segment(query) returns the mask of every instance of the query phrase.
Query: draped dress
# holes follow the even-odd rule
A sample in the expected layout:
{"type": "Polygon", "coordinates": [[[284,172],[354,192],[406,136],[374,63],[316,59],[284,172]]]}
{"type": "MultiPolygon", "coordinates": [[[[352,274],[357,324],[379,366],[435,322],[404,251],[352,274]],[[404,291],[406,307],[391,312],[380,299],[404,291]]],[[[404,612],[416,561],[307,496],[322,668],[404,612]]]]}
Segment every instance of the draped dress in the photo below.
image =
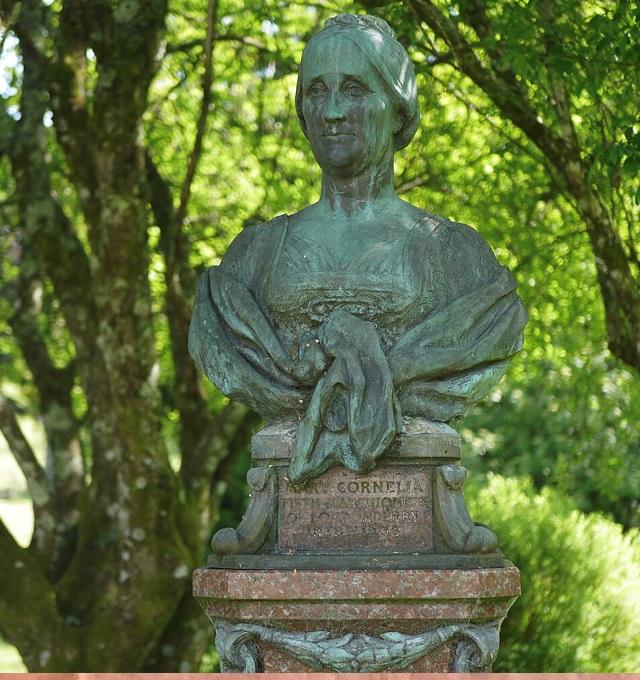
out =
{"type": "Polygon", "coordinates": [[[474,229],[435,215],[425,214],[409,227],[384,229],[354,248],[328,247],[326,242],[299,233],[286,215],[243,231],[231,245],[220,265],[212,268],[199,279],[189,337],[189,351],[205,374],[224,394],[252,408],[270,422],[299,420],[289,478],[299,484],[338,463],[360,473],[370,470],[402,429],[402,416],[417,416],[446,423],[462,417],[472,404],[483,398],[501,378],[511,357],[520,349],[526,314],[516,292],[515,280],[507,268],[499,265],[489,246],[474,229]]]}

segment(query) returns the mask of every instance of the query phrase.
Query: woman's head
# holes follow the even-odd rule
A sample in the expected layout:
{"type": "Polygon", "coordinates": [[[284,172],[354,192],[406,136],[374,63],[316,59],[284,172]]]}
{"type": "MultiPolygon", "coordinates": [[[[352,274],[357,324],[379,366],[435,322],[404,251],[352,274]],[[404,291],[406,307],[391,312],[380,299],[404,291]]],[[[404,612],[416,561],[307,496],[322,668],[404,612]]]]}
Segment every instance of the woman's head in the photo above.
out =
{"type": "MultiPolygon", "coordinates": [[[[419,114],[417,102],[417,90],[414,69],[406,51],[396,39],[393,31],[385,21],[374,16],[342,14],[328,20],[323,29],[310,40],[303,55],[299,73],[296,95],[296,108],[304,134],[309,136],[308,122],[305,118],[304,108],[305,84],[309,82],[304,71],[316,66],[319,60],[325,62],[332,56],[336,56],[336,46],[347,41],[355,47],[360,58],[352,61],[364,61],[376,75],[385,92],[397,122],[393,126],[393,146],[395,151],[404,148],[413,138],[419,123],[419,114]]],[[[342,71],[346,71],[347,64],[342,64],[342,71]]]]}

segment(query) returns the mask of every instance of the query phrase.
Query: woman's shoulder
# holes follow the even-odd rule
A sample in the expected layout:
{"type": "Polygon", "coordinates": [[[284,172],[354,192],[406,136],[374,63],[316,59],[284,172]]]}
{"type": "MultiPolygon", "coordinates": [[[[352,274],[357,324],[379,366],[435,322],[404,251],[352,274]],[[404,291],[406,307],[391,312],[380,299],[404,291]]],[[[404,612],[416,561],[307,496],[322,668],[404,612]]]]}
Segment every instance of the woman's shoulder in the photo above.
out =
{"type": "Polygon", "coordinates": [[[450,251],[452,260],[456,267],[463,267],[469,271],[474,271],[479,278],[491,278],[500,267],[493,251],[489,244],[481,234],[474,228],[463,223],[448,220],[441,227],[446,248],[450,251]]]}
{"type": "Polygon", "coordinates": [[[469,251],[480,256],[493,255],[493,251],[482,235],[474,228],[468,225],[415,207],[416,215],[415,225],[412,231],[415,236],[425,238],[429,237],[438,242],[441,246],[451,250],[469,251]]]}
{"type": "Polygon", "coordinates": [[[234,256],[244,252],[255,243],[257,245],[272,237],[275,232],[280,232],[284,227],[287,220],[287,215],[280,215],[268,221],[248,226],[242,229],[232,241],[227,250],[225,256],[225,260],[229,255],[234,256]]]}
{"type": "Polygon", "coordinates": [[[411,250],[415,253],[422,253],[426,266],[439,270],[442,276],[457,280],[470,279],[467,283],[491,280],[501,268],[491,247],[480,233],[470,226],[433,213],[422,210],[411,233],[413,242],[411,250]]]}
{"type": "Polygon", "coordinates": [[[221,268],[241,280],[249,280],[264,259],[269,257],[270,249],[269,244],[273,241],[277,241],[285,226],[287,219],[286,215],[281,215],[266,222],[246,227],[235,237],[229,246],[221,262],[221,268]]]}
{"type": "Polygon", "coordinates": [[[407,204],[406,214],[413,223],[412,231],[415,235],[424,237],[431,236],[441,242],[468,243],[475,245],[486,242],[476,229],[465,224],[411,205],[407,204]]]}

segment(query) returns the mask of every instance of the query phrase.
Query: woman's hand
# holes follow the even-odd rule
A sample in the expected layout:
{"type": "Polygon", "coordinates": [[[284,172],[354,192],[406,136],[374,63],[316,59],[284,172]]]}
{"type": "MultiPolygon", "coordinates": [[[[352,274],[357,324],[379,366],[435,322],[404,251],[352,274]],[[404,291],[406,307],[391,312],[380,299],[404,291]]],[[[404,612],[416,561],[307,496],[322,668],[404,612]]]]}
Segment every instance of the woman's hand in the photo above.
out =
{"type": "Polygon", "coordinates": [[[328,318],[319,329],[319,336],[320,344],[327,355],[334,357],[357,350],[364,350],[373,354],[381,353],[380,342],[377,330],[371,322],[357,318],[345,310],[337,309],[330,314],[328,318]]]}
{"type": "Polygon", "coordinates": [[[386,451],[402,424],[401,416],[387,360],[382,349],[377,330],[373,324],[358,318],[343,310],[335,310],[320,328],[317,346],[322,349],[325,361],[332,359],[331,365],[317,383],[304,418],[298,426],[295,451],[288,471],[289,479],[296,485],[317,475],[335,462],[340,462],[355,472],[364,473],[373,467],[376,459],[386,451]]]}
{"type": "Polygon", "coordinates": [[[299,352],[299,358],[297,362],[294,362],[294,374],[295,378],[305,385],[315,385],[328,366],[328,359],[322,347],[319,339],[314,335],[302,336],[299,352]]]}

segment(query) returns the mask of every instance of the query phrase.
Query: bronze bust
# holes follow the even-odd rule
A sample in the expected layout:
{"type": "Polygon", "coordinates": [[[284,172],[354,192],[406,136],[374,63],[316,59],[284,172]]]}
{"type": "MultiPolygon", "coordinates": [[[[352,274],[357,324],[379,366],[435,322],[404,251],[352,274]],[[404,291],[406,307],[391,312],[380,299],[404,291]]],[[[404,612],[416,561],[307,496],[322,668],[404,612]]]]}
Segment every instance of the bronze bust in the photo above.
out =
{"type": "Polygon", "coordinates": [[[424,211],[400,199],[394,191],[393,153],[409,144],[419,124],[415,75],[410,59],[386,22],[367,15],[340,15],[329,20],[303,51],[295,101],[300,122],[323,173],[320,200],[293,215],[284,215],[244,231],[234,240],[220,265],[210,269],[199,281],[189,339],[189,351],[207,376],[225,394],[259,412],[267,421],[299,420],[295,448],[287,477],[298,485],[339,463],[358,473],[369,472],[403,427],[403,417],[421,417],[446,423],[463,416],[471,404],[483,398],[502,376],[509,359],[520,349],[526,316],[510,271],[498,264],[489,246],[474,229],[424,211]]]}

